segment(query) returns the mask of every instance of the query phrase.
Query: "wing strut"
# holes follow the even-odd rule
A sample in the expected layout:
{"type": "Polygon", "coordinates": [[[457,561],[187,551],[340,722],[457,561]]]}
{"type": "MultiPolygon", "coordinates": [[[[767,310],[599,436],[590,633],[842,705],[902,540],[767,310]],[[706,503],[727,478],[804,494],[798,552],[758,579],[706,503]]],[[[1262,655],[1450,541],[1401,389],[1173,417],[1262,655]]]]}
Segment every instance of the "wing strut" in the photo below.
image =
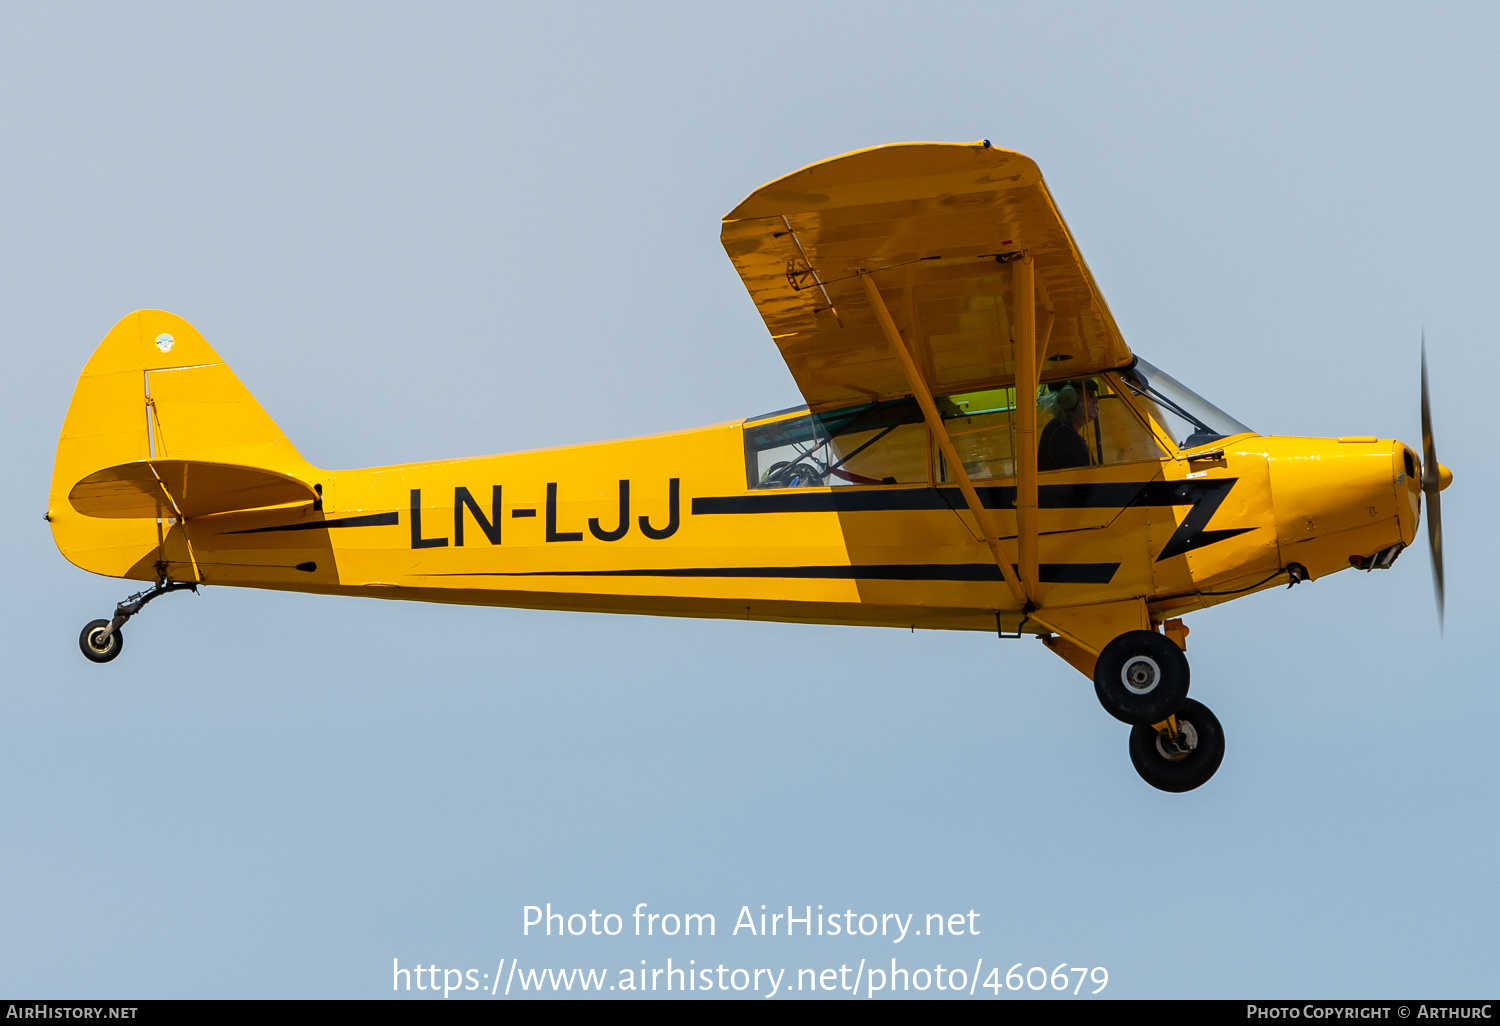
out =
{"type": "Polygon", "coordinates": [[[1027,583],[1028,597],[1034,605],[1037,599],[1039,570],[1038,521],[1038,453],[1036,433],[1036,398],[1039,375],[1036,340],[1035,264],[1028,251],[1012,262],[1015,339],[1017,434],[1017,493],[1015,505],[1017,514],[1019,567],[1022,580],[1027,583]]]}
{"type": "MultiPolygon", "coordinates": [[[[933,400],[932,394],[897,329],[869,272],[861,272],[859,277],[884,335],[901,362],[910,389],[921,409],[927,424],[958,484],[962,493],[997,564],[1017,601],[1029,606],[1033,600],[1001,547],[998,535],[959,457],[933,400]]],[[[1033,533],[1035,526],[1035,458],[1033,445],[1032,471],[1033,533]]],[[[1034,435],[1035,410],[1032,406],[1032,430],[1034,435]]],[[[1035,547],[1033,543],[1033,562],[1035,562],[1035,547]]],[[[1034,574],[1028,580],[1035,580],[1034,574]]]]}

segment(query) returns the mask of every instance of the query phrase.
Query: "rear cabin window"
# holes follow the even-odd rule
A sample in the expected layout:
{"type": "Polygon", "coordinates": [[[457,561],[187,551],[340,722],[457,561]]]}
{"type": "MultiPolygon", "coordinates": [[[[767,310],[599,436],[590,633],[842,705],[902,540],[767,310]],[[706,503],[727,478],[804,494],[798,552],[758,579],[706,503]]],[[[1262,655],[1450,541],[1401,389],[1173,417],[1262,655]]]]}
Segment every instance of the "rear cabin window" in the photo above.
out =
{"type": "Polygon", "coordinates": [[[927,433],[920,408],[912,398],[905,398],[746,426],[745,435],[748,486],[757,489],[776,488],[924,483],[928,480],[927,433]]]}
{"type": "MultiPolygon", "coordinates": [[[[969,477],[973,480],[1013,477],[1015,473],[1015,427],[1016,389],[1012,387],[950,395],[936,398],[936,404],[952,443],[969,477]]],[[[951,477],[941,450],[934,446],[940,481],[948,481],[951,477]]]]}

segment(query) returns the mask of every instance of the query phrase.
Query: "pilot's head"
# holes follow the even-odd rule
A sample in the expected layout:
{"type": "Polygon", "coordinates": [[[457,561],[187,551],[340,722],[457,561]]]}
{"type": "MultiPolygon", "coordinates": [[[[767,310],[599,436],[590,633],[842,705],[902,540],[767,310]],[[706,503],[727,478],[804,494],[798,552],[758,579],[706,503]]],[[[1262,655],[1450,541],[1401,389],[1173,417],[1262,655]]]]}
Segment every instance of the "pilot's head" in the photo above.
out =
{"type": "Polygon", "coordinates": [[[1076,429],[1095,419],[1097,412],[1097,382],[1090,378],[1053,383],[1049,386],[1053,394],[1054,408],[1076,429]]]}

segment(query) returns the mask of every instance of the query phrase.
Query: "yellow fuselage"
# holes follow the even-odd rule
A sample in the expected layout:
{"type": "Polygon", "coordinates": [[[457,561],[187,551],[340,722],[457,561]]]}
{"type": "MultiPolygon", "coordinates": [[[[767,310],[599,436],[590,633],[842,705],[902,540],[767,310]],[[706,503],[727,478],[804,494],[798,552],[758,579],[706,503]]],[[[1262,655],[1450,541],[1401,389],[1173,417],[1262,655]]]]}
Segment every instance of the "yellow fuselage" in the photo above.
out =
{"type": "MultiPolygon", "coordinates": [[[[308,465],[193,326],[162,311],[142,311],[119,322],[84,368],[60,438],[48,516],[59,548],[75,565],[106,576],[486,605],[885,626],[1057,633],[1094,654],[1119,633],[1286,581],[1293,563],[1315,579],[1415,537],[1421,469],[1401,442],[1236,435],[1183,453],[1154,425],[1163,458],[1040,473],[1037,608],[1026,611],[1008,587],[957,487],[926,483],[796,488],[760,488],[747,469],[746,426],[797,418],[801,411],[668,434],[550,450],[357,470],[325,471],[308,465]],[[294,480],[310,501],[204,515],[185,513],[197,496],[170,492],[247,466],[294,480]],[[188,478],[143,501],[130,482],[165,459],[189,461],[188,478]]],[[[1013,478],[974,482],[1006,552],[1015,553],[1017,527],[1013,478]]],[[[941,477],[929,443],[926,482],[941,477]]]]}
{"type": "MultiPolygon", "coordinates": [[[[536,608],[973,630],[1018,629],[1023,618],[955,487],[919,485],[752,490],[746,480],[742,421],[677,433],[551,450],[347,471],[321,471],[306,465],[275,468],[321,486],[321,511],[309,504],[157,522],[84,517],[54,499],[51,517],[60,547],[79,566],[106,575],[151,580],[162,573],[175,580],[322,593],[536,608]]],[[[1157,621],[1283,581],[1277,570],[1298,562],[1315,578],[1350,566],[1350,559],[1413,540],[1420,494],[1400,442],[1243,436],[1217,443],[1224,456],[1192,463],[1184,457],[1043,473],[1040,486],[1041,607],[1049,609],[1143,600],[1157,621]]],[[[1016,534],[1013,481],[979,482],[979,492],[1011,545],[1016,534]]]]}

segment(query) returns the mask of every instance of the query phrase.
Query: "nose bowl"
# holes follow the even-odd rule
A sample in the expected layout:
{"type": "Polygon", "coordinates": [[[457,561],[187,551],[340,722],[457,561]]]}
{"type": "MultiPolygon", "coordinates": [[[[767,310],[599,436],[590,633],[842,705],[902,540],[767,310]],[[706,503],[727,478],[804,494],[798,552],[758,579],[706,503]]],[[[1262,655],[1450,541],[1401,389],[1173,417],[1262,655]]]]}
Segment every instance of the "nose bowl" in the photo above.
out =
{"type": "Polygon", "coordinates": [[[1420,469],[1409,447],[1392,440],[1292,438],[1268,438],[1267,455],[1277,536],[1283,566],[1300,562],[1314,578],[1350,567],[1350,557],[1365,558],[1398,543],[1409,544],[1415,537],[1420,507],[1420,469]]]}

